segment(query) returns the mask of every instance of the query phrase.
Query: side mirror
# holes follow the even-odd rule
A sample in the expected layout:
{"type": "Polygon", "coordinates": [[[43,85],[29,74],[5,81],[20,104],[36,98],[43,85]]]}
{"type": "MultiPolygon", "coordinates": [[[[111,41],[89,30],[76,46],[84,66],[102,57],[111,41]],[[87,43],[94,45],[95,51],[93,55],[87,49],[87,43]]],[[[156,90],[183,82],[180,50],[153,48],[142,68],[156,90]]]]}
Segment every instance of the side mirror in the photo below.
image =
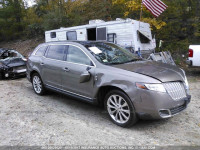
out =
{"type": "Polygon", "coordinates": [[[87,82],[90,80],[91,74],[87,71],[83,72],[80,76],[80,81],[78,82],[82,83],[87,82]]]}

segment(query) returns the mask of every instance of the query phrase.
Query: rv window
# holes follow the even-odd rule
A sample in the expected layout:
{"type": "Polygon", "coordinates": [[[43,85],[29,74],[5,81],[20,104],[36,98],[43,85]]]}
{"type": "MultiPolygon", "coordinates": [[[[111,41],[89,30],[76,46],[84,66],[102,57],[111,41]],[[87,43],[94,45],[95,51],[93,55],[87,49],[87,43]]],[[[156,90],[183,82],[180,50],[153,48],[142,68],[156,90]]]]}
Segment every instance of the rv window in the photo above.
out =
{"type": "Polygon", "coordinates": [[[97,40],[104,41],[106,41],[106,28],[105,27],[103,28],[97,28],[97,40]]]}
{"type": "Polygon", "coordinates": [[[77,35],[76,31],[71,31],[66,33],[67,39],[68,40],[77,40],[77,35]]]}
{"type": "Polygon", "coordinates": [[[50,34],[51,38],[56,38],[56,32],[51,32],[50,34]]]}
{"type": "Polygon", "coordinates": [[[66,46],[64,45],[51,45],[49,48],[47,53],[46,56],[48,58],[59,60],[64,60],[65,55],[66,51],[66,46]]]}
{"type": "Polygon", "coordinates": [[[107,41],[110,42],[115,43],[116,34],[114,33],[110,33],[112,34],[107,34],[107,41]]]}

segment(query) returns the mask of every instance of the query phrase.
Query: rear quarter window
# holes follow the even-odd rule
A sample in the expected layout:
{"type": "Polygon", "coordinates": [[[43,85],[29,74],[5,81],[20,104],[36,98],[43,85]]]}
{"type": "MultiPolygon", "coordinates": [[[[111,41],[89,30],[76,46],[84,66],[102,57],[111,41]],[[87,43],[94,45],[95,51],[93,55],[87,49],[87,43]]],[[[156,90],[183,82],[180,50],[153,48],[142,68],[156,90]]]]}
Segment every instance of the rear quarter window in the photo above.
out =
{"type": "Polygon", "coordinates": [[[36,51],[35,55],[38,56],[44,56],[45,52],[47,48],[47,46],[43,46],[41,47],[36,51]]]}

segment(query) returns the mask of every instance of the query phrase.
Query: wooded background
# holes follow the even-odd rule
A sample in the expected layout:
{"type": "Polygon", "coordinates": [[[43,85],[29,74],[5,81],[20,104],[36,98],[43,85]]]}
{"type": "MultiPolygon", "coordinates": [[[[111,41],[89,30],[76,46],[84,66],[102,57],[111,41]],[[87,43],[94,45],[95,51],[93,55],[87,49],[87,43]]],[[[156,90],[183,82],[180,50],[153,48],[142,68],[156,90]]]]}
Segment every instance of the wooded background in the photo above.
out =
{"type": "MultiPolygon", "coordinates": [[[[42,36],[44,37],[44,31],[54,29],[79,25],[88,24],[88,21],[94,19],[101,19],[105,21],[115,20],[117,18],[131,18],[139,21],[140,16],[141,0],[35,0],[36,5],[29,7],[27,5],[23,0],[0,0],[0,41],[9,41],[11,40],[32,38],[42,36]]],[[[143,5],[143,10],[142,21],[147,22],[151,24],[152,31],[156,38],[158,46],[159,39],[164,41],[162,50],[169,50],[173,53],[178,54],[187,54],[189,44],[200,44],[200,0],[162,0],[168,7],[165,12],[156,19],[143,5]]]]}

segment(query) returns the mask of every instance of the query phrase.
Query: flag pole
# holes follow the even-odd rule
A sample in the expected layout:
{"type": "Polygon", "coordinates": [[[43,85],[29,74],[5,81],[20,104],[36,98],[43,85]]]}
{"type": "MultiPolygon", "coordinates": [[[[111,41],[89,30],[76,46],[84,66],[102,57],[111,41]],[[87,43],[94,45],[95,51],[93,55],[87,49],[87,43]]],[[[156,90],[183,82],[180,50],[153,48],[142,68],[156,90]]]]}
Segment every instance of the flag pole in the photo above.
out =
{"type": "MultiPolygon", "coordinates": [[[[139,30],[140,28],[140,23],[142,19],[142,15],[143,7],[143,3],[141,1],[141,8],[140,13],[139,26],[139,30]]],[[[142,1],[143,1],[144,0],[142,0],[142,1]]]]}
{"type": "Polygon", "coordinates": [[[143,3],[141,1],[141,5],[140,18],[140,22],[142,18],[142,12],[143,14],[142,10],[143,12],[143,3]]]}

